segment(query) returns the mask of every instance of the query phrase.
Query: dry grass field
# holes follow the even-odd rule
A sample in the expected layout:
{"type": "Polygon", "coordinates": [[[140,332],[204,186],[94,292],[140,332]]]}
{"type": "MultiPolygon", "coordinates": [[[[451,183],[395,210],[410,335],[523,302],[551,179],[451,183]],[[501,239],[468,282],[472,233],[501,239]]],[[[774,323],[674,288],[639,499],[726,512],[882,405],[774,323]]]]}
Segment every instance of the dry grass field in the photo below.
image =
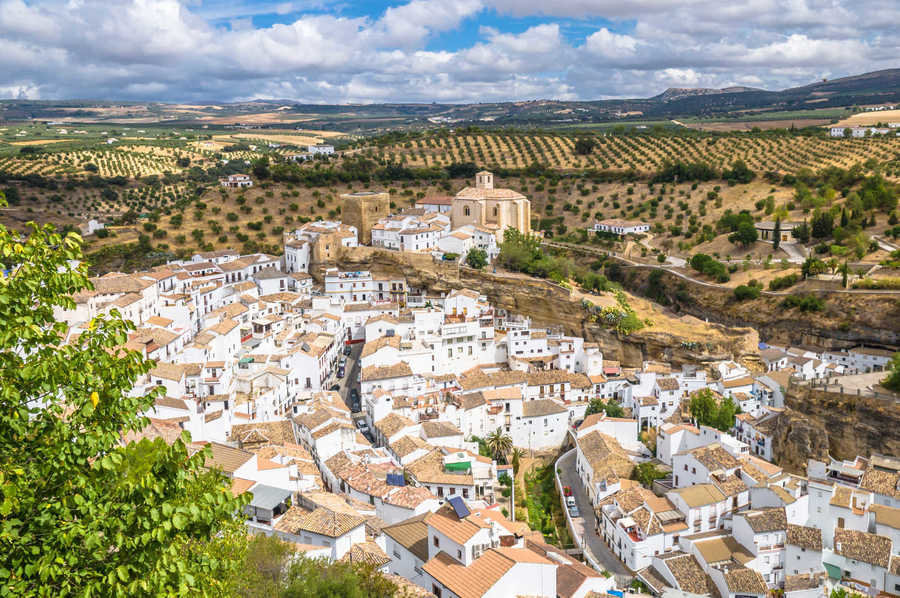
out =
{"type": "Polygon", "coordinates": [[[68,142],[72,141],[72,139],[43,139],[39,140],[19,141],[8,142],[10,145],[17,146],[30,146],[59,143],[68,142]]]}
{"type": "Polygon", "coordinates": [[[835,125],[830,126],[848,127],[859,126],[870,126],[879,123],[900,122],[900,110],[885,110],[883,111],[861,112],[840,121],[835,125]]]}

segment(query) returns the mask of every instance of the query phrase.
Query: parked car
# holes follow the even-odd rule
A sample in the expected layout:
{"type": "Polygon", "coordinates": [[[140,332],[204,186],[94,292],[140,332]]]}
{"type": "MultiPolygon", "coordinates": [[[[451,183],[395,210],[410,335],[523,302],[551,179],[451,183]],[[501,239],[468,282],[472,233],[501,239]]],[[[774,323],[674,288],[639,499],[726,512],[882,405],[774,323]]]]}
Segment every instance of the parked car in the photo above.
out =
{"type": "Polygon", "coordinates": [[[340,389],[340,385],[338,384],[334,384],[328,389],[331,391],[339,391],[340,389]]]}
{"type": "Polygon", "coordinates": [[[341,368],[345,368],[346,366],[347,361],[346,357],[344,357],[342,356],[339,361],[339,365],[341,368]]]}
{"type": "Polygon", "coordinates": [[[344,350],[343,348],[343,353],[345,356],[349,356],[351,355],[352,347],[349,345],[345,345],[344,350]]]}
{"type": "Polygon", "coordinates": [[[345,374],[344,368],[343,367],[339,367],[337,371],[337,377],[339,378],[343,378],[345,374]]]}
{"type": "Polygon", "coordinates": [[[568,497],[572,496],[572,492],[571,487],[567,486],[563,487],[564,496],[568,497]]]}
{"type": "Polygon", "coordinates": [[[571,509],[572,507],[576,507],[576,504],[574,496],[570,495],[566,497],[566,505],[571,509]]]}
{"type": "Polygon", "coordinates": [[[580,517],[580,512],[577,506],[573,505],[574,506],[569,507],[569,513],[572,518],[576,518],[580,517]]]}

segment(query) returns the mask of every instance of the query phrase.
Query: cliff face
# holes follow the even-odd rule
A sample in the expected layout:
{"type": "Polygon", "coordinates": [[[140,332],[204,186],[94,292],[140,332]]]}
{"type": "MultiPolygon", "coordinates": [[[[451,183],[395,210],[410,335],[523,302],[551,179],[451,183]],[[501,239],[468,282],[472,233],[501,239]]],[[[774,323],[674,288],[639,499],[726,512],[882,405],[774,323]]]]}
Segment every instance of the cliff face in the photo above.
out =
{"type": "Polygon", "coordinates": [[[706,323],[695,319],[668,315],[657,309],[651,313],[648,302],[642,298],[629,297],[630,304],[641,307],[640,315],[653,320],[653,325],[626,336],[593,321],[583,306],[581,296],[558,285],[526,276],[458,268],[454,264],[436,263],[429,257],[363,247],[343,249],[335,264],[342,269],[365,269],[404,276],[410,288],[423,289],[431,296],[462,288],[470,288],[486,295],[493,305],[531,318],[536,326],[561,326],[565,333],[584,337],[588,342],[597,342],[607,359],[620,361],[625,367],[639,367],[644,360],[664,360],[677,364],[729,359],[743,360],[753,366],[757,359],[758,336],[754,330],[706,323]]]}
{"type": "Polygon", "coordinates": [[[800,473],[804,471],[807,457],[821,459],[827,455],[840,459],[852,459],[858,455],[868,456],[873,453],[892,455],[900,454],[900,403],[889,399],[857,396],[792,385],[785,394],[786,411],[779,419],[774,432],[774,449],[776,461],[787,470],[800,473]]]}
{"type": "Polygon", "coordinates": [[[826,461],[829,453],[828,434],[822,422],[808,417],[792,409],[787,409],[779,417],[773,431],[773,447],[774,461],[787,471],[802,475],[806,475],[806,467],[808,458],[826,461]]]}
{"type": "MultiPolygon", "coordinates": [[[[824,312],[803,313],[796,309],[788,310],[780,306],[785,297],[763,295],[758,299],[742,302],[735,302],[732,289],[705,286],[687,281],[662,270],[662,277],[658,288],[675,307],[683,312],[731,326],[751,326],[758,330],[762,340],[777,344],[809,344],[831,348],[843,348],[860,344],[890,347],[900,345],[900,299],[896,295],[872,293],[825,293],[818,295],[826,301],[824,312]]],[[[640,293],[647,293],[650,268],[626,268],[625,288],[640,293]]]]}

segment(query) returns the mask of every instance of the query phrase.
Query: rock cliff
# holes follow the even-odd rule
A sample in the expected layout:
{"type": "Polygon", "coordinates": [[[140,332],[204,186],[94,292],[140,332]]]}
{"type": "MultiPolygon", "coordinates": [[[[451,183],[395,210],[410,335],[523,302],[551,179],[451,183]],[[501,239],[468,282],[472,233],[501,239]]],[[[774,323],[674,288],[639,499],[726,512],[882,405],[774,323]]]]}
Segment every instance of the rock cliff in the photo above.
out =
{"type": "MultiPolygon", "coordinates": [[[[732,289],[698,284],[680,278],[666,271],[656,270],[664,273],[654,292],[661,293],[677,310],[730,326],[753,326],[765,342],[789,345],[807,344],[832,348],[844,348],[861,344],[888,347],[900,346],[900,298],[896,294],[824,292],[817,293],[825,302],[825,311],[804,313],[796,309],[788,310],[780,306],[785,296],[765,294],[754,300],[741,302],[735,301],[732,289]]],[[[653,269],[642,267],[626,268],[625,288],[637,293],[650,293],[648,278],[653,269]]]]}
{"type": "Polygon", "coordinates": [[[808,423],[804,424],[800,418],[786,417],[787,421],[776,433],[776,446],[782,446],[775,454],[781,457],[779,463],[787,467],[796,460],[794,454],[801,456],[805,467],[805,456],[819,458],[826,453],[837,459],[852,459],[858,455],[868,456],[873,453],[900,455],[900,396],[896,399],[861,396],[801,386],[791,386],[785,394],[785,404],[789,413],[794,412],[806,418],[808,423]]]}

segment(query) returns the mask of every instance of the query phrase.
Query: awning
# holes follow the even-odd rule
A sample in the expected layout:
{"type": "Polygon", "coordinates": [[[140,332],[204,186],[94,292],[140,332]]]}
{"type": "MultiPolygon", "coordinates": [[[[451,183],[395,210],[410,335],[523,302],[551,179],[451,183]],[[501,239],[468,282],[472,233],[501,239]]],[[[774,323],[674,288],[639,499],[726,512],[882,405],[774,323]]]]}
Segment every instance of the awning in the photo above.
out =
{"type": "Polygon", "coordinates": [[[462,462],[448,463],[445,464],[445,469],[448,471],[468,471],[471,467],[470,461],[460,461],[462,462]]]}
{"type": "Polygon", "coordinates": [[[840,567],[827,563],[823,563],[824,566],[829,577],[833,579],[840,580],[843,575],[842,569],[840,567]]]}

